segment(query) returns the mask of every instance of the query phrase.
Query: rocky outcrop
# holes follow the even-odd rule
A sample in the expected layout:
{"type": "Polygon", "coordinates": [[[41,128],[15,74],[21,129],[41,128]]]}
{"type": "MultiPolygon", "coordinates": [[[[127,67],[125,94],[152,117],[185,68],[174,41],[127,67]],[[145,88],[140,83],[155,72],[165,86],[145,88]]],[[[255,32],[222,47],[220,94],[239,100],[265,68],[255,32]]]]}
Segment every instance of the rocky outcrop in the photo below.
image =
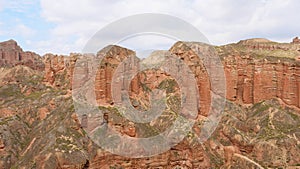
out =
{"type": "MultiPolygon", "coordinates": [[[[292,109],[288,108],[282,109],[280,101],[275,99],[259,103],[247,108],[239,106],[230,102],[226,103],[225,113],[218,127],[208,141],[201,145],[197,143],[193,135],[188,136],[180,143],[165,153],[151,157],[134,159],[111,154],[98,148],[96,155],[90,162],[90,168],[99,168],[99,166],[106,168],[112,167],[119,168],[123,167],[128,168],[154,168],[158,167],[167,168],[183,167],[188,168],[247,168],[251,167],[256,168],[277,168],[281,167],[285,168],[289,167],[297,166],[300,161],[298,154],[300,150],[299,134],[292,131],[299,131],[299,115],[292,109]]],[[[113,117],[111,121],[113,123],[113,117]]]]}
{"type": "Polygon", "coordinates": [[[103,59],[101,63],[92,63],[84,59],[80,64],[78,60],[88,56],[80,54],[70,54],[70,56],[62,56],[50,54],[45,55],[43,59],[45,66],[44,71],[35,71],[36,67],[17,65],[23,61],[16,61],[14,50],[22,53],[20,48],[14,43],[5,43],[5,50],[12,53],[1,55],[8,62],[15,63],[0,69],[0,168],[177,168],[281,168],[295,167],[300,164],[299,118],[300,94],[299,63],[297,59],[297,44],[279,44],[261,39],[255,39],[225,46],[202,48],[200,43],[190,43],[178,42],[168,51],[154,52],[150,59],[139,60],[131,50],[116,46],[110,46],[102,50],[94,57],[103,59]],[[84,123],[80,124],[80,118],[76,115],[70,92],[72,85],[76,88],[92,77],[91,72],[96,68],[95,88],[90,90],[95,93],[99,108],[107,114],[107,124],[123,135],[146,138],[166,130],[174,121],[180,107],[179,87],[175,80],[168,74],[161,70],[152,69],[141,72],[129,80],[117,73],[134,73],[139,67],[139,63],[157,64],[157,60],[169,55],[176,57],[189,66],[196,80],[200,97],[199,102],[199,113],[204,119],[197,119],[195,126],[201,126],[210,107],[212,84],[203,59],[199,58],[195,52],[195,48],[200,51],[209,51],[209,56],[214,49],[218,52],[224,67],[226,78],[226,97],[228,101],[224,109],[225,113],[216,130],[207,142],[199,144],[196,139],[197,131],[189,133],[185,139],[165,153],[151,157],[134,159],[111,154],[94,145],[83,129],[90,121],[88,114],[84,118],[84,123]],[[150,123],[134,123],[120,116],[120,112],[113,108],[121,99],[121,95],[117,93],[113,102],[112,90],[122,91],[128,89],[131,103],[135,109],[145,110],[149,108],[149,91],[157,88],[166,90],[166,97],[167,109],[162,116],[150,123]],[[80,81],[72,80],[76,65],[76,73],[82,74],[80,81]]]}
{"type": "MultiPolygon", "coordinates": [[[[272,56],[257,57],[256,53],[246,52],[239,48],[246,47],[255,51],[256,49],[268,51],[277,50],[285,51],[288,50],[294,50],[295,46],[287,46],[287,44],[280,44],[264,39],[253,39],[242,41],[237,44],[220,47],[217,50],[222,57],[227,86],[226,98],[241,104],[253,104],[265,100],[276,98],[282,99],[286,104],[300,107],[299,80],[300,72],[300,63],[296,61],[298,57],[290,58],[272,56]]],[[[96,101],[101,104],[113,104],[111,88],[114,74],[117,74],[116,70],[119,66],[123,66],[118,70],[133,72],[137,70],[140,61],[136,57],[134,52],[130,50],[116,46],[110,46],[97,53],[103,57],[101,64],[98,68],[95,80],[96,101]],[[128,63],[120,65],[126,58],[128,63]]],[[[210,79],[202,62],[197,55],[188,46],[183,43],[176,43],[169,51],[184,61],[194,73],[197,80],[200,97],[199,102],[201,113],[206,116],[209,110],[211,98],[210,93],[210,79]]],[[[56,78],[72,79],[73,71],[75,65],[76,59],[81,54],[72,54],[69,56],[59,56],[50,54],[44,56],[45,68],[45,81],[52,85],[60,86],[65,84],[55,84],[56,78]]],[[[118,88],[129,89],[129,86],[123,86],[131,84],[130,89],[132,93],[139,91],[141,77],[136,77],[131,83],[125,79],[115,84],[118,88]]],[[[82,68],[82,74],[88,74],[88,69],[89,65],[84,65],[82,68]]],[[[165,73],[158,73],[157,77],[164,77],[170,76],[165,73]]],[[[63,80],[57,80],[58,83],[63,80]]],[[[152,82],[146,82],[151,84],[152,82]]]]}
{"type": "Polygon", "coordinates": [[[295,37],[292,41],[293,44],[300,44],[300,39],[297,37],[295,37]]]}
{"type": "MultiPolygon", "coordinates": [[[[111,89],[113,77],[116,72],[116,70],[121,63],[126,59],[130,59],[130,64],[125,64],[121,66],[123,67],[119,69],[123,71],[123,72],[136,70],[138,65],[138,60],[135,56],[135,52],[118,46],[108,46],[100,51],[97,55],[102,58],[101,62],[96,73],[95,83],[95,87],[96,99],[98,103],[103,104],[114,104],[112,100],[112,91],[111,89]]],[[[125,86],[123,85],[128,84],[129,79],[122,78],[117,85],[120,88],[124,89],[128,89],[129,86],[125,86]],[[127,80],[127,82],[124,81],[127,80]]]]}
{"type": "Polygon", "coordinates": [[[100,166],[104,168],[120,168],[124,167],[129,169],[140,168],[174,168],[178,167],[185,168],[196,168],[203,169],[212,167],[211,162],[209,158],[209,153],[206,153],[203,147],[196,145],[192,147],[189,146],[189,142],[186,140],[174,147],[170,150],[162,154],[147,158],[140,158],[136,159],[126,158],[119,156],[110,154],[104,151],[98,150],[95,159],[91,160],[90,167],[92,169],[98,169],[100,166]]]}
{"type": "Polygon", "coordinates": [[[259,38],[256,38],[252,39],[242,40],[236,44],[240,47],[238,50],[244,51],[244,49],[248,49],[247,53],[248,52],[252,52],[248,50],[260,50],[271,51],[282,50],[286,52],[291,51],[296,51],[300,49],[300,43],[296,42],[299,41],[295,38],[292,43],[279,43],[265,39],[259,38]]]}
{"type": "Polygon", "coordinates": [[[42,70],[44,69],[44,65],[42,61],[40,56],[38,54],[31,52],[24,52],[20,46],[18,46],[17,42],[13,40],[8,40],[10,41],[1,42],[0,45],[0,67],[4,67],[3,66],[7,67],[11,67],[17,65],[25,65],[32,68],[36,70],[42,70]]]}
{"type": "Polygon", "coordinates": [[[82,56],[81,54],[71,53],[70,56],[66,56],[50,54],[46,54],[43,58],[44,59],[43,61],[45,65],[44,76],[44,81],[47,85],[54,86],[60,88],[64,88],[71,89],[72,83],[73,74],[75,66],[76,61],[78,57],[82,56]]]}
{"type": "Polygon", "coordinates": [[[279,98],[283,100],[287,105],[292,105],[300,108],[299,98],[300,100],[299,90],[300,92],[300,63],[296,61],[296,58],[290,58],[269,56],[263,57],[257,57],[251,52],[246,53],[240,52],[233,47],[236,51],[229,54],[223,55],[225,50],[229,47],[227,46],[222,49],[221,54],[223,58],[224,68],[226,74],[227,88],[227,99],[237,102],[241,104],[254,104],[266,100],[274,98],[279,98]]]}

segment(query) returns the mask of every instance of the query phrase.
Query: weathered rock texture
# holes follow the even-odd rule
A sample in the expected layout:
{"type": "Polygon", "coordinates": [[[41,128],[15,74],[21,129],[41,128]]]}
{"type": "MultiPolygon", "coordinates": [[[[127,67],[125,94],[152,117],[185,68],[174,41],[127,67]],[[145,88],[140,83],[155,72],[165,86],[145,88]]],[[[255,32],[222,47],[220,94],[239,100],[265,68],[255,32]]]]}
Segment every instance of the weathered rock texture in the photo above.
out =
{"type": "MultiPolygon", "coordinates": [[[[226,74],[227,88],[227,99],[238,102],[238,103],[251,104],[257,103],[264,100],[275,98],[280,98],[288,105],[292,105],[298,107],[300,107],[300,64],[296,59],[296,57],[290,58],[272,56],[268,51],[276,48],[280,48],[281,44],[277,44],[273,45],[274,41],[269,43],[258,41],[253,42],[243,41],[236,45],[230,45],[219,48],[219,52],[223,58],[224,68],[226,74]],[[266,51],[266,56],[257,54],[255,49],[266,51]],[[239,49],[245,47],[254,49],[246,53],[243,50],[239,52],[239,49]],[[259,44],[263,42],[263,46],[259,44]]],[[[288,50],[292,51],[300,48],[300,46],[293,46],[287,49],[288,50]]],[[[285,50],[284,48],[279,50],[285,50]]]]}
{"type": "Polygon", "coordinates": [[[48,84],[49,85],[54,86],[60,88],[66,88],[71,89],[72,83],[73,74],[76,61],[78,57],[83,56],[80,54],[71,53],[70,56],[55,55],[51,54],[46,54],[43,59],[45,66],[44,82],[48,84]]]}
{"type": "MultiPolygon", "coordinates": [[[[113,77],[115,72],[118,67],[125,59],[129,58],[131,59],[130,64],[126,65],[126,64],[121,68],[120,69],[125,72],[126,71],[130,71],[136,69],[137,69],[138,61],[136,57],[135,56],[135,52],[132,51],[127,49],[116,46],[108,46],[100,51],[97,56],[103,57],[96,74],[95,83],[95,89],[97,102],[101,104],[113,104],[112,101],[112,91],[111,89],[113,77]]],[[[122,78],[119,83],[121,83],[117,86],[128,90],[128,86],[123,85],[128,83],[124,82],[126,79],[122,78]]]]}
{"type": "MultiPolygon", "coordinates": [[[[131,103],[136,109],[145,110],[149,107],[149,91],[157,88],[166,90],[167,101],[167,109],[162,116],[150,123],[133,123],[124,118],[113,106],[118,103],[121,95],[116,95],[117,101],[112,99],[112,83],[114,74],[118,75],[118,71],[131,73],[137,70],[140,62],[133,51],[116,46],[110,46],[102,50],[94,57],[103,58],[102,63],[78,62],[79,58],[86,58],[81,54],[72,54],[68,56],[61,56],[48,54],[43,57],[44,63],[40,64],[41,58],[33,53],[26,55],[14,41],[5,42],[0,44],[1,61],[0,76],[0,168],[57,168],[61,169],[82,168],[179,168],[296,168],[300,163],[300,113],[299,109],[300,105],[300,63],[296,60],[299,55],[299,44],[281,44],[262,39],[252,39],[233,44],[217,47],[202,48],[200,43],[191,43],[177,42],[168,52],[183,61],[191,70],[195,76],[199,93],[199,115],[204,118],[197,118],[194,130],[201,128],[210,107],[212,85],[203,62],[191,48],[196,48],[200,51],[208,50],[211,55],[214,48],[218,53],[222,61],[226,78],[226,94],[227,102],[224,115],[219,125],[208,141],[203,144],[199,144],[196,139],[197,130],[188,134],[184,140],[170,150],[162,154],[147,158],[132,159],[111,154],[97,146],[89,139],[75,112],[71,95],[72,83],[74,88],[83,85],[85,81],[92,77],[91,72],[96,69],[95,88],[90,90],[95,93],[99,108],[107,114],[107,123],[123,135],[134,137],[149,137],[164,131],[177,116],[180,104],[179,86],[170,75],[160,70],[151,69],[137,75],[133,79],[119,78],[117,82],[113,84],[119,91],[129,89],[131,103]],[[76,73],[82,75],[79,80],[72,80],[75,66],[77,64],[76,73]],[[129,61],[120,65],[125,60],[129,61]]],[[[218,75],[211,78],[219,79],[218,75]]]]}
{"type": "MultiPolygon", "coordinates": [[[[266,100],[273,98],[281,98],[286,104],[300,107],[300,64],[297,60],[297,56],[281,57],[274,56],[267,52],[275,50],[296,52],[300,47],[299,45],[280,44],[263,39],[252,39],[239,42],[238,44],[228,45],[216,48],[218,52],[222,57],[222,63],[223,63],[227,86],[227,91],[226,98],[232,101],[236,101],[239,103],[251,104],[266,100]],[[266,51],[265,55],[260,55],[255,51],[266,51]],[[244,48],[251,49],[245,53],[244,48]]],[[[133,51],[115,46],[110,46],[98,53],[100,55],[107,54],[103,58],[96,75],[95,81],[96,100],[102,104],[112,104],[111,88],[112,79],[118,66],[126,59],[131,58],[127,65],[123,64],[120,70],[127,71],[136,71],[140,62],[135,56],[133,51]],[[105,51],[109,48],[109,52],[105,51]]],[[[210,106],[210,79],[208,76],[207,71],[201,60],[194,51],[184,43],[176,43],[169,51],[176,55],[186,63],[194,73],[197,80],[200,97],[199,104],[202,108],[203,114],[207,114],[210,106]]],[[[73,70],[75,65],[76,59],[80,54],[73,54],[69,57],[63,56],[58,56],[49,54],[44,56],[45,68],[45,81],[53,85],[63,85],[54,83],[56,78],[63,77],[67,74],[66,79],[72,79],[73,70]]],[[[136,92],[140,82],[135,79],[132,83],[131,91],[136,92]]],[[[123,89],[130,89],[122,84],[129,84],[122,79],[119,86],[115,85],[123,89]]],[[[82,74],[88,74],[88,64],[82,67],[82,74]]],[[[167,74],[160,73],[163,78],[167,74]]],[[[152,79],[153,82],[157,79],[152,79]]],[[[276,51],[274,54],[277,55],[276,51]]]]}
{"type": "Polygon", "coordinates": [[[18,46],[17,42],[13,40],[8,40],[10,41],[1,42],[0,45],[0,66],[11,67],[11,66],[20,65],[25,65],[37,70],[42,70],[44,69],[44,65],[39,55],[36,54],[32,52],[24,52],[20,46],[18,46]]]}

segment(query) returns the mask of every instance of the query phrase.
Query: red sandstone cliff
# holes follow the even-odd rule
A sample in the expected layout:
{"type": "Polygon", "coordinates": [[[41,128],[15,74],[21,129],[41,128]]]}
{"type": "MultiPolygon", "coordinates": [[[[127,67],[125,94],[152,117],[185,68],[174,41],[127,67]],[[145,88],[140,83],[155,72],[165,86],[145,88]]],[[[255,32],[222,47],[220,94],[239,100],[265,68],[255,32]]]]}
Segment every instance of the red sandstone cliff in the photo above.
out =
{"type": "MultiPolygon", "coordinates": [[[[218,47],[214,47],[220,56],[223,64],[226,77],[227,87],[226,98],[235,103],[227,102],[225,109],[225,114],[217,129],[208,141],[200,145],[189,135],[179,144],[163,154],[147,158],[131,159],[108,153],[91,143],[78,123],[71,97],[68,92],[71,87],[75,64],[78,63],[78,58],[86,56],[79,54],[72,54],[68,56],[61,56],[48,54],[43,57],[45,68],[43,72],[43,81],[39,79],[36,73],[29,68],[24,69],[19,65],[16,70],[8,71],[11,76],[16,76],[16,80],[8,81],[0,89],[0,101],[3,118],[0,127],[2,134],[0,140],[0,166],[6,168],[13,166],[17,168],[50,168],[107,168],[111,167],[142,168],[173,168],[177,167],[194,168],[248,168],[259,168],[264,167],[275,168],[293,166],[300,164],[299,131],[299,111],[287,107],[283,109],[282,105],[290,105],[299,108],[299,71],[300,65],[296,58],[299,54],[297,44],[280,44],[263,40],[249,40],[234,44],[218,47]],[[239,105],[252,104],[247,108],[239,105]],[[25,76],[17,78],[17,73],[25,76]]],[[[95,57],[103,57],[102,64],[96,62],[95,90],[98,104],[103,105],[102,109],[108,112],[109,125],[113,126],[123,134],[133,137],[142,136],[139,128],[135,129],[135,124],[131,124],[119,117],[118,113],[106,106],[116,104],[112,102],[111,87],[114,73],[135,71],[139,62],[133,51],[116,46],[100,51],[95,57]],[[128,58],[128,63],[121,65],[117,70],[118,64],[128,58]]],[[[189,66],[196,78],[200,97],[200,114],[207,115],[211,97],[210,93],[211,85],[204,65],[187,43],[177,42],[168,52],[176,56],[189,66]]],[[[169,75],[161,71],[150,70],[135,77],[128,86],[130,79],[120,78],[115,86],[121,89],[129,88],[133,99],[132,103],[134,107],[140,103],[147,103],[147,97],[143,93],[147,87],[152,89],[162,84],[164,79],[171,79],[169,75]]],[[[22,63],[23,59],[17,59],[15,51],[22,53],[20,48],[14,44],[8,48],[6,42],[6,47],[2,49],[2,55],[6,62],[5,66],[11,66],[22,63]]],[[[76,73],[83,75],[81,81],[91,78],[91,63],[87,61],[79,64],[79,68],[76,73]]],[[[162,129],[168,120],[160,119],[152,125],[162,129]]],[[[175,89],[172,94],[178,90],[178,86],[174,85],[171,89],[175,89]]],[[[197,47],[198,43],[191,43],[192,47],[197,47]]],[[[75,88],[82,83],[74,83],[75,88]]],[[[172,83],[164,83],[168,87],[172,83]]],[[[173,102],[174,106],[179,102],[173,102]]]]}
{"type": "MultiPolygon", "coordinates": [[[[236,44],[217,47],[217,50],[221,56],[226,76],[227,90],[226,98],[240,103],[251,104],[266,100],[273,98],[281,98],[286,104],[300,107],[300,63],[297,61],[300,48],[300,44],[282,44],[273,42],[263,39],[251,39],[240,42],[236,44]],[[282,56],[278,57],[278,51],[281,52],[291,53],[291,57],[282,56]],[[266,53],[266,56],[259,56],[261,51],[275,51],[274,53],[266,53]]],[[[41,61],[41,57],[34,53],[30,52],[25,52],[19,47],[15,41],[11,40],[0,43],[0,66],[12,66],[22,64],[38,70],[45,70],[45,82],[55,86],[65,85],[70,86],[70,84],[54,84],[59,82],[58,78],[72,79],[76,58],[81,54],[72,54],[69,56],[60,56],[49,54],[45,55],[43,63],[41,61]]],[[[103,60],[97,72],[95,89],[97,94],[97,99],[102,103],[109,103],[111,100],[111,82],[114,71],[121,62],[128,57],[134,57],[134,52],[126,49],[113,46],[103,60]]],[[[209,108],[205,105],[210,105],[210,91],[209,93],[210,84],[208,76],[204,66],[194,52],[182,43],[176,43],[169,51],[176,55],[184,61],[191,69],[194,73],[197,80],[200,96],[200,105],[202,105],[203,115],[209,108]]],[[[124,69],[137,69],[134,65],[138,65],[139,60],[133,59],[133,66],[124,69]]],[[[132,91],[136,91],[139,82],[133,82],[133,87],[132,91]]]]}
{"type": "Polygon", "coordinates": [[[70,56],[55,55],[51,54],[47,54],[43,56],[43,61],[45,65],[44,76],[44,82],[48,84],[59,88],[64,87],[64,88],[71,89],[73,74],[74,69],[77,58],[82,55],[80,54],[71,53],[70,56]]]}
{"type": "Polygon", "coordinates": [[[17,42],[13,40],[8,40],[10,41],[1,42],[0,45],[0,66],[11,67],[11,66],[20,65],[25,65],[34,69],[39,70],[44,70],[44,65],[42,61],[40,56],[38,54],[31,52],[24,52],[20,46],[18,46],[17,42]]]}
{"type": "MultiPolygon", "coordinates": [[[[300,63],[297,59],[296,55],[290,57],[282,56],[284,57],[273,56],[270,52],[265,56],[260,56],[254,51],[269,51],[278,50],[281,52],[298,52],[300,45],[292,45],[275,43],[267,40],[259,40],[255,39],[251,40],[242,41],[237,44],[215,47],[221,57],[224,69],[226,80],[226,99],[242,104],[253,104],[264,100],[268,100],[274,98],[280,98],[288,105],[300,107],[300,63]]],[[[139,60],[135,57],[135,53],[130,50],[116,46],[110,46],[108,51],[102,52],[103,57],[102,64],[99,65],[95,81],[96,98],[100,104],[112,104],[111,87],[112,78],[119,64],[126,59],[131,58],[131,63],[121,69],[127,71],[136,70],[139,60]]],[[[199,104],[201,107],[201,114],[207,115],[210,105],[210,80],[202,61],[185,43],[179,42],[170,48],[170,52],[180,58],[188,65],[195,75],[198,85],[200,97],[199,104]]],[[[50,55],[45,55],[45,81],[54,84],[59,74],[67,73],[67,78],[71,78],[76,60],[74,53],[69,57],[50,55]]],[[[130,92],[137,92],[141,82],[140,78],[135,78],[131,85],[130,92]]],[[[129,86],[121,86],[126,82],[120,82],[119,87],[125,89],[129,86]]],[[[167,77],[168,75],[159,72],[157,76],[167,77]]],[[[82,68],[83,74],[89,68],[82,68]]],[[[157,81],[153,79],[147,82],[150,83],[157,81]]]]}
{"type": "Polygon", "coordinates": [[[286,104],[300,107],[299,97],[300,99],[300,63],[297,59],[297,53],[300,48],[299,45],[288,46],[287,44],[280,44],[272,42],[268,43],[259,41],[251,42],[243,41],[236,45],[230,45],[219,48],[219,52],[223,59],[224,69],[226,74],[227,88],[227,99],[243,104],[252,104],[273,98],[281,98],[286,104]],[[276,49],[281,52],[291,53],[291,56],[287,57],[286,54],[282,54],[282,57],[277,56],[278,52],[274,53],[268,52],[276,49]],[[244,47],[253,49],[246,52],[242,48],[244,47]],[[262,50],[267,53],[261,53],[262,50]],[[272,56],[272,54],[276,55],[272,56]]]}

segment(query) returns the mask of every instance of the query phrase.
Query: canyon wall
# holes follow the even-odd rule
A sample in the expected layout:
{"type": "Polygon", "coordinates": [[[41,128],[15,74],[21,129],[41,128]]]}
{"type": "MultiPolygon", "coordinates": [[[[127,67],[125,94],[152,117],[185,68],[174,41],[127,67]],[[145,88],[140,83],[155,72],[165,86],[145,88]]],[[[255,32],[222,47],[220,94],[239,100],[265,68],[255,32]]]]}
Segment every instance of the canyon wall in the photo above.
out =
{"type": "Polygon", "coordinates": [[[236,50],[228,49],[228,46],[223,48],[219,53],[223,61],[224,69],[226,75],[227,87],[227,99],[243,104],[252,104],[267,100],[274,98],[280,98],[285,104],[300,107],[300,62],[297,58],[300,47],[298,44],[289,45],[287,44],[277,44],[273,42],[265,43],[266,42],[241,41],[238,45],[234,47],[239,49],[243,47],[250,49],[248,52],[236,50]],[[275,55],[277,55],[279,51],[284,53],[282,57],[275,57],[271,55],[273,50],[277,49],[275,55]],[[291,53],[292,57],[286,57],[284,52],[291,53]]]}
{"type": "MultiPolygon", "coordinates": [[[[113,104],[112,93],[111,88],[112,90],[112,82],[114,74],[114,73],[118,74],[117,73],[116,71],[118,67],[124,60],[129,58],[129,64],[124,64],[119,70],[123,72],[132,71],[134,71],[138,69],[138,60],[135,56],[135,52],[121,47],[115,46],[108,46],[108,47],[101,50],[97,55],[102,58],[101,63],[100,62],[96,72],[95,83],[95,89],[96,99],[99,104],[113,104]]],[[[131,79],[125,79],[125,77],[119,77],[120,79],[116,81],[115,87],[116,86],[122,89],[128,89],[128,86],[124,86],[129,83],[124,81],[129,80],[131,79]]],[[[120,93],[115,93],[117,94],[119,99],[121,98],[120,93]]]]}
{"type": "Polygon", "coordinates": [[[44,82],[48,85],[56,87],[65,87],[63,88],[71,89],[72,85],[71,86],[72,82],[74,68],[78,57],[82,56],[81,54],[71,53],[70,56],[55,55],[51,54],[47,54],[43,57],[43,61],[45,65],[44,74],[44,82]]]}
{"type": "MultiPolygon", "coordinates": [[[[300,62],[292,58],[265,56],[267,57],[255,57],[251,52],[245,53],[238,50],[227,49],[227,46],[217,50],[221,58],[223,64],[226,81],[226,98],[240,104],[252,104],[267,100],[274,98],[279,98],[288,105],[300,107],[300,62]]],[[[95,88],[97,103],[107,105],[113,104],[112,99],[111,85],[114,74],[119,64],[130,57],[127,64],[123,64],[119,70],[128,71],[136,71],[140,62],[133,51],[116,46],[111,46],[107,49],[103,50],[98,53],[98,57],[103,57],[102,63],[99,65],[95,80],[95,88]]],[[[210,107],[211,97],[210,91],[211,87],[210,80],[203,62],[194,51],[183,42],[177,42],[169,51],[187,64],[195,76],[197,82],[200,97],[199,102],[201,115],[207,115],[210,107]]],[[[72,78],[73,68],[75,64],[76,58],[74,54],[69,57],[55,56],[48,55],[44,58],[45,62],[45,80],[51,84],[55,84],[55,76],[67,70],[67,78],[72,78]]],[[[130,92],[137,93],[137,91],[141,92],[140,87],[142,77],[137,77],[131,83],[131,87],[122,85],[127,84],[129,79],[122,79],[114,86],[124,89],[130,89],[130,92]]],[[[283,50],[279,45],[275,46],[272,42],[270,47],[265,44],[260,46],[258,41],[254,45],[246,41],[238,44],[253,50],[259,47],[259,50],[273,50],[274,47],[283,50]]],[[[165,77],[170,76],[165,73],[158,72],[155,76],[160,77],[165,77]]],[[[149,78],[148,83],[155,83],[156,78],[149,78]]],[[[88,69],[83,67],[83,73],[87,73],[88,69]]],[[[293,45],[291,49],[295,50],[296,46],[293,45]]]]}
{"type": "MultiPolygon", "coordinates": [[[[251,52],[245,53],[237,50],[233,51],[229,50],[224,52],[227,48],[223,46],[221,52],[219,51],[223,63],[226,80],[226,99],[242,104],[253,104],[274,98],[280,98],[285,104],[300,107],[300,63],[296,58],[274,57],[271,56],[259,57],[254,56],[251,52]]],[[[198,82],[200,97],[200,105],[209,105],[210,96],[209,95],[210,79],[207,74],[203,65],[198,61],[190,61],[190,58],[198,58],[195,52],[188,47],[185,43],[181,45],[176,44],[169,50],[184,60],[190,67],[193,71],[198,82]]],[[[254,44],[247,41],[242,41],[237,45],[251,49],[266,50],[273,50],[277,49],[284,50],[292,50],[297,51],[300,47],[293,45],[289,49],[287,44],[281,45],[282,44],[267,43],[263,42],[263,45],[256,41],[254,44]],[[288,49],[284,49],[285,46],[288,49]]],[[[208,111],[204,108],[204,112],[208,111]]]]}
{"type": "Polygon", "coordinates": [[[279,98],[283,100],[286,104],[295,106],[300,107],[300,101],[299,103],[300,93],[300,64],[292,61],[283,61],[279,58],[274,60],[262,59],[255,59],[247,57],[239,56],[229,56],[224,59],[224,63],[227,83],[227,99],[241,103],[248,104],[258,103],[258,102],[274,98],[279,98]]]}
{"type": "MultiPolygon", "coordinates": [[[[278,50],[286,52],[298,52],[300,48],[298,43],[286,44],[275,43],[264,39],[257,39],[242,41],[236,44],[220,47],[216,47],[218,53],[221,57],[224,69],[226,80],[226,99],[242,104],[253,104],[265,100],[275,98],[279,98],[288,105],[300,107],[300,61],[297,60],[297,54],[294,58],[263,56],[258,57],[251,51],[271,51],[278,50]],[[247,49],[247,51],[241,49],[242,47],[247,49]]],[[[46,54],[43,58],[36,54],[31,52],[25,52],[19,47],[15,41],[12,40],[0,43],[0,65],[4,66],[25,65],[36,70],[44,70],[44,83],[58,87],[63,86],[70,89],[75,65],[77,58],[83,56],[80,54],[72,54],[69,56],[61,56],[50,54],[46,54]]],[[[111,46],[101,51],[96,55],[103,58],[101,65],[99,65],[95,80],[95,90],[98,103],[103,104],[112,104],[111,87],[113,76],[119,64],[126,59],[131,58],[127,64],[123,64],[120,70],[127,71],[137,71],[140,60],[135,56],[135,52],[127,49],[116,46],[111,46]]],[[[197,82],[200,97],[199,102],[201,114],[205,115],[209,112],[211,98],[210,93],[211,86],[209,77],[203,62],[194,51],[183,42],[178,42],[168,51],[186,63],[194,74],[197,82]]],[[[124,89],[129,88],[133,93],[140,90],[141,77],[134,79],[131,83],[131,87],[127,86],[121,86],[129,83],[123,81],[114,86],[124,89]]],[[[88,74],[88,63],[80,67],[83,74],[88,74]]],[[[155,76],[167,77],[167,74],[159,73],[155,76]]],[[[146,83],[156,82],[154,78],[146,83]]]]}
{"type": "MultiPolygon", "coordinates": [[[[207,116],[210,107],[211,89],[211,82],[203,59],[199,58],[193,49],[196,48],[203,52],[208,50],[208,60],[215,49],[223,64],[226,78],[226,98],[232,102],[227,101],[223,118],[212,136],[204,143],[200,145],[194,136],[199,132],[189,133],[183,141],[163,154],[147,158],[131,159],[109,153],[93,144],[81,127],[74,108],[71,90],[83,85],[89,87],[88,81],[92,76],[92,72],[96,69],[95,86],[91,91],[95,92],[97,101],[101,106],[101,110],[107,113],[107,123],[123,135],[146,138],[164,130],[154,130],[167,128],[174,114],[165,114],[170,117],[163,116],[149,126],[129,123],[125,118],[120,118],[119,113],[109,106],[117,104],[121,96],[117,94],[115,102],[112,101],[112,90],[124,90],[129,88],[129,93],[134,100],[130,100],[135,108],[141,102],[147,103],[147,95],[143,95],[146,90],[155,88],[161,84],[168,89],[173,89],[170,95],[174,100],[170,100],[171,109],[181,104],[175,100],[179,87],[171,81],[171,76],[162,71],[150,70],[138,74],[133,80],[120,76],[123,72],[133,73],[139,68],[139,63],[146,61],[138,59],[133,51],[117,46],[110,46],[98,52],[95,58],[103,58],[102,62],[91,63],[88,56],[74,53],[69,56],[62,56],[50,54],[38,58],[44,65],[43,71],[32,71],[38,67],[15,66],[18,71],[8,71],[15,80],[9,81],[2,78],[3,70],[12,70],[9,67],[23,63],[23,59],[17,57],[21,50],[15,43],[9,47],[2,47],[1,59],[5,61],[4,68],[0,68],[0,81],[8,82],[0,87],[0,100],[2,116],[0,126],[2,135],[0,139],[0,168],[46,168],[50,166],[54,168],[143,168],[173,168],[177,167],[194,168],[263,168],[286,168],[298,165],[300,161],[299,124],[300,124],[299,111],[288,106],[284,107],[280,104],[295,106],[299,108],[299,71],[300,65],[297,59],[299,47],[294,43],[290,49],[288,44],[284,44],[287,48],[275,47],[282,45],[263,40],[252,40],[218,47],[211,46],[206,48],[199,43],[191,43],[177,42],[168,52],[189,66],[197,81],[199,94],[199,114],[207,116]],[[74,73],[79,73],[79,79],[72,79],[74,73]],[[239,105],[251,104],[247,108],[239,105]],[[169,79],[168,83],[163,83],[165,79],[169,79]],[[276,56],[282,52],[282,57],[276,56]],[[274,57],[272,52],[277,52],[274,57]]],[[[202,124],[203,119],[198,120],[195,126],[202,124]]],[[[221,77],[214,76],[215,81],[221,77]]],[[[214,67],[213,62],[209,67],[214,67]]]]}

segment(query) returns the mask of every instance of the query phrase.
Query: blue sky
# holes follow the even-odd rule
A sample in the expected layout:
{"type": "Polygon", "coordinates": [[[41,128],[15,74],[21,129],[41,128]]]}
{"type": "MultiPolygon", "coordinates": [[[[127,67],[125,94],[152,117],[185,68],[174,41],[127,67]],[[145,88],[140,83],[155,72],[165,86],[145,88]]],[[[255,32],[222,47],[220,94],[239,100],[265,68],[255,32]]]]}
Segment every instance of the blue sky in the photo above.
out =
{"type": "Polygon", "coordinates": [[[49,31],[55,27],[55,23],[47,22],[41,15],[41,8],[39,0],[27,1],[4,1],[0,0],[0,6],[1,4],[0,11],[0,41],[12,39],[16,40],[25,50],[33,50],[37,49],[33,45],[38,42],[51,38],[49,32],[49,31]]]}
{"type": "MultiPolygon", "coordinates": [[[[276,41],[285,42],[289,42],[294,36],[300,36],[300,26],[299,17],[300,1],[296,0],[254,0],[250,1],[246,0],[213,0],[209,1],[203,0],[167,0],[163,1],[159,0],[146,1],[134,0],[114,0],[110,1],[98,0],[61,0],[56,2],[49,0],[0,0],[0,41],[15,39],[21,46],[25,50],[34,51],[42,55],[49,52],[60,54],[68,54],[71,52],[80,52],[89,39],[99,30],[108,24],[118,19],[135,14],[144,13],[160,13],[167,14],[178,17],[190,23],[199,29],[209,40],[213,44],[219,45],[236,42],[242,39],[261,37],[276,41]]],[[[158,38],[145,37],[146,39],[142,38],[128,41],[128,46],[132,48],[136,48],[147,43],[155,43],[162,40],[158,38]]]]}

